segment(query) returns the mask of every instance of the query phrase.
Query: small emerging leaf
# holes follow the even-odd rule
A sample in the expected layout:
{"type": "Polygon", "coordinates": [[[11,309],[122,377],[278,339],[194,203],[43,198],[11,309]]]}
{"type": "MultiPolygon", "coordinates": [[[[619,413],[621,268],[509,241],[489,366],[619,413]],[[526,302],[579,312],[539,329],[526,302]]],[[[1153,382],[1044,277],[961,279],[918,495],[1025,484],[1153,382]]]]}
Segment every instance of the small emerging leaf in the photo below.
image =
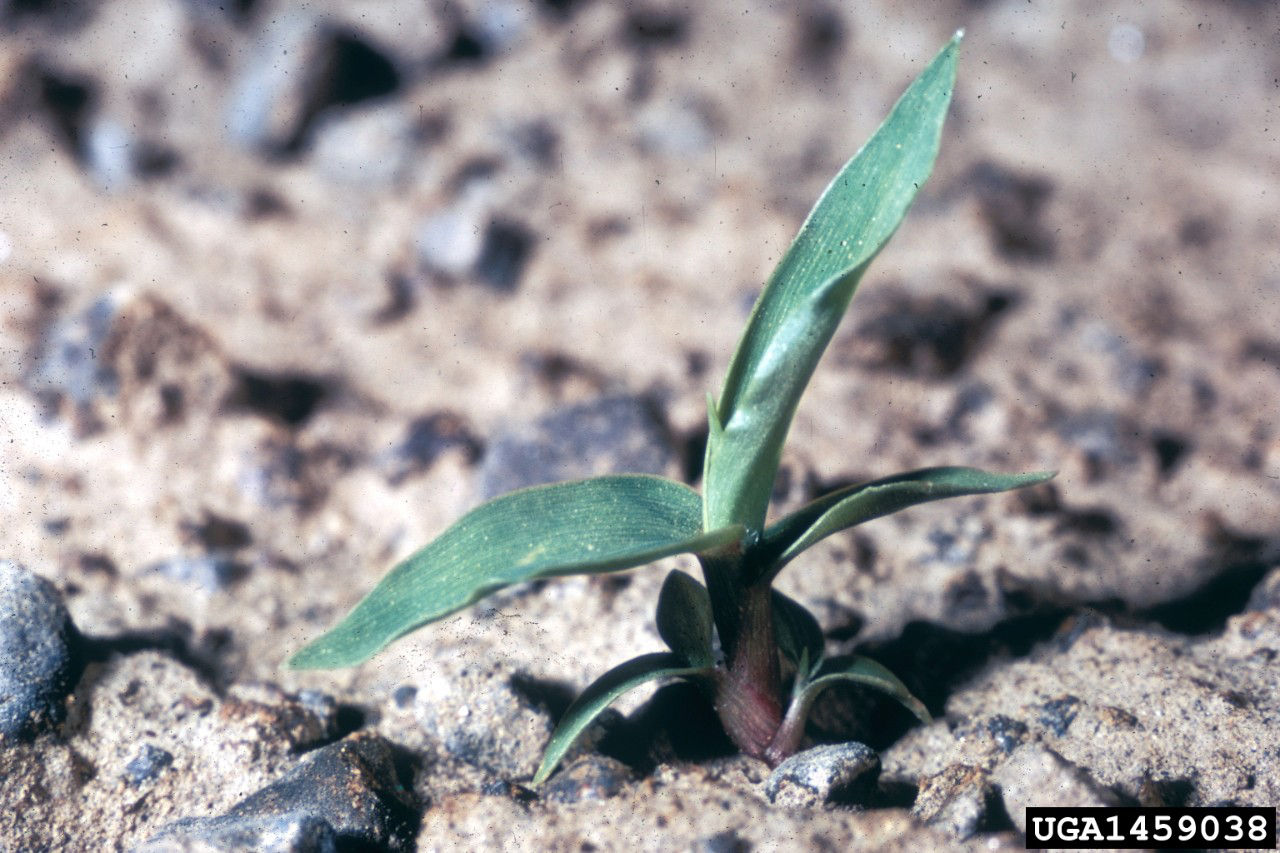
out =
{"type": "Polygon", "coordinates": [[[827,187],[761,293],[732,360],[718,405],[712,417],[704,472],[706,529],[714,529],[737,522],[756,532],[762,528],[782,446],[803,391],[846,310],[863,272],[896,230],[918,190],[930,174],[939,146],[940,133],[953,90],[959,38],[958,33],[909,87],[879,129],[827,187]]]}
{"type": "Polygon", "coordinates": [[[875,661],[865,657],[855,656],[851,658],[831,659],[819,669],[817,675],[805,688],[797,699],[802,717],[806,717],[814,702],[823,690],[840,683],[854,683],[871,687],[896,699],[925,724],[931,723],[932,718],[927,709],[890,670],[875,661]]]}
{"type": "Polygon", "coordinates": [[[777,644],[780,650],[797,668],[796,681],[798,686],[804,684],[823,658],[825,642],[820,626],[812,614],[798,602],[774,590],[772,594],[773,617],[777,644]]]}
{"type": "Polygon", "coordinates": [[[710,597],[705,587],[689,575],[679,570],[673,570],[668,575],[660,592],[656,615],[657,628],[661,637],[671,650],[680,655],[690,666],[709,667],[713,663],[712,643],[713,621],[710,597]]]}
{"type": "Polygon", "coordinates": [[[1039,484],[1051,479],[1057,472],[1039,472],[1011,475],[996,474],[965,467],[938,467],[909,472],[839,490],[816,500],[771,525],[765,531],[762,546],[769,554],[778,554],[770,576],[775,576],[782,566],[819,541],[837,532],[918,504],[953,497],[999,492],[1039,484]]]}
{"type": "Polygon", "coordinates": [[[359,664],[407,632],[457,611],[506,586],[543,577],[614,571],[641,565],[669,555],[706,549],[739,540],[741,529],[725,529],[703,535],[701,501],[697,493],[682,484],[648,475],[618,475],[530,488],[499,497],[469,512],[430,544],[396,566],[336,627],[298,652],[289,663],[296,668],[331,668],[359,664]]]}
{"type": "Polygon", "coordinates": [[[549,741],[543,760],[532,781],[535,787],[541,785],[551,774],[579,736],[605,708],[626,692],[646,682],[658,679],[677,677],[696,677],[711,674],[708,668],[686,666],[680,655],[673,653],[652,653],[632,659],[607,672],[586,689],[573,703],[558,724],[549,741]]]}

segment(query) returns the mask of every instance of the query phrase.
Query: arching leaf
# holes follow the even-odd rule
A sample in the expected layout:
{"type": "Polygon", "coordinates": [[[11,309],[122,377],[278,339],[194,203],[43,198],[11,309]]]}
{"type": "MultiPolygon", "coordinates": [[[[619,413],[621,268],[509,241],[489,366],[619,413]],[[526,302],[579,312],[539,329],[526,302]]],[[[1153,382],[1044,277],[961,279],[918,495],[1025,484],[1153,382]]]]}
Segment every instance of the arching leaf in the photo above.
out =
{"type": "Polygon", "coordinates": [[[845,529],[919,504],[953,497],[998,492],[1039,484],[1051,479],[1057,472],[1038,472],[1010,475],[997,474],[966,467],[940,467],[913,471],[835,491],[814,501],[766,528],[761,547],[773,557],[773,575],[794,557],[826,537],[845,529]]]}
{"type": "Polygon", "coordinates": [[[701,533],[701,501],[696,492],[681,484],[648,475],[618,475],[530,488],[499,497],[471,511],[431,543],[395,567],[339,625],[297,653],[289,663],[296,668],[331,668],[358,664],[407,632],[457,611],[506,586],[543,577],[615,571],[641,565],[672,554],[698,551],[738,540],[740,528],[701,533]]]}
{"type": "Polygon", "coordinates": [[[710,676],[711,669],[687,666],[679,654],[671,653],[653,653],[634,658],[607,672],[586,689],[573,703],[558,724],[550,739],[542,762],[533,779],[533,786],[541,785],[551,774],[579,736],[603,710],[624,693],[647,682],[664,678],[710,676]]]}

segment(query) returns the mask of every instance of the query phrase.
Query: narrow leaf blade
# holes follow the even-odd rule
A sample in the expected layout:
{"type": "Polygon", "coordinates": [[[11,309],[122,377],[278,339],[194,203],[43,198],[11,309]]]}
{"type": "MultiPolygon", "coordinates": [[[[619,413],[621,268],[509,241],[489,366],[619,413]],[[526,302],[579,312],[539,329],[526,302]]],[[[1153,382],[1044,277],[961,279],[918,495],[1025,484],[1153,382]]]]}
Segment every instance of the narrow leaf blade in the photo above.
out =
{"type": "Polygon", "coordinates": [[[805,716],[820,693],[828,688],[840,683],[854,683],[870,687],[886,694],[897,700],[925,724],[932,722],[932,718],[924,704],[914,696],[902,681],[888,669],[870,658],[855,656],[850,659],[831,660],[819,670],[818,676],[809,683],[796,701],[800,702],[805,716]]]}
{"type": "Polygon", "coordinates": [[[1055,476],[1055,472],[1036,472],[1010,475],[998,474],[967,467],[938,467],[918,470],[839,490],[816,500],[770,526],[765,532],[762,545],[768,552],[779,554],[773,573],[799,554],[827,536],[856,525],[919,504],[953,497],[1005,491],[1043,483],[1055,476]]]}
{"type": "Polygon", "coordinates": [[[740,530],[723,530],[707,534],[701,533],[701,501],[696,492],[681,484],[647,475],[618,475],[530,488],[505,495],[472,510],[434,541],[395,567],[336,627],[298,652],[289,663],[296,668],[331,668],[359,664],[405,633],[459,610],[505,586],[542,577],[615,571],[640,565],[674,554],[714,547],[740,538],[740,530]]]}
{"type": "Polygon", "coordinates": [[[755,531],[762,527],[783,443],[801,395],[843,315],[867,266],[894,233],[920,186],[930,174],[938,150],[941,128],[952,94],[960,34],[956,35],[901,97],[884,123],[825,190],[762,292],[732,360],[713,423],[721,427],[709,436],[705,477],[707,530],[738,522],[755,531]]]}
{"type": "Polygon", "coordinates": [[[593,683],[575,700],[558,724],[547,746],[543,760],[532,781],[535,787],[541,785],[551,774],[579,736],[601,712],[624,693],[649,681],[674,677],[694,677],[706,674],[710,671],[704,668],[687,666],[679,655],[672,653],[652,653],[632,659],[607,672],[593,683]]]}
{"type": "Polygon", "coordinates": [[[656,620],[659,633],[670,649],[682,657],[689,665],[702,667],[711,666],[713,659],[712,647],[713,619],[710,597],[705,587],[689,575],[679,570],[673,570],[668,575],[661,590],[657,607],[656,620]]]}

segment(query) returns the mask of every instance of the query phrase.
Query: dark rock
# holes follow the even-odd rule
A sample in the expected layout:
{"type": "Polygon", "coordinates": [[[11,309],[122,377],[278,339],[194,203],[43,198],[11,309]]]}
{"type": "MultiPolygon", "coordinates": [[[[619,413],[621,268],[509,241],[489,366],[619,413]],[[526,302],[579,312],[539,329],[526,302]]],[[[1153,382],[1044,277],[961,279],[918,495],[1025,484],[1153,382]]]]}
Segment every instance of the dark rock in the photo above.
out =
{"type": "Polygon", "coordinates": [[[621,793],[634,775],[628,767],[618,760],[598,755],[585,757],[557,773],[544,789],[544,798],[551,802],[568,804],[583,801],[608,799],[621,793]]]}
{"type": "Polygon", "coordinates": [[[328,822],[314,815],[287,814],[276,817],[213,818],[200,825],[180,821],[170,826],[174,828],[136,848],[134,853],[337,853],[338,836],[328,822]]]}
{"type": "Polygon", "coordinates": [[[875,751],[857,741],[838,744],[818,746],[792,756],[779,764],[765,783],[765,792],[772,803],[795,808],[810,808],[824,805],[851,804],[863,801],[873,792],[880,770],[880,760],[875,751]]]}
{"type": "Polygon", "coordinates": [[[1028,734],[1028,729],[1026,724],[1001,714],[989,718],[986,724],[987,731],[995,741],[996,745],[1005,753],[1010,753],[1022,743],[1028,734]]]}
{"type": "Polygon", "coordinates": [[[166,826],[150,843],[206,844],[216,849],[239,846],[254,849],[301,851],[334,850],[335,846],[401,850],[409,850],[416,817],[415,804],[398,779],[390,743],[375,735],[357,735],[308,754],[285,776],[241,801],[222,816],[182,819],[166,826]]]}
{"type": "Polygon", "coordinates": [[[750,841],[741,838],[732,830],[727,830],[697,841],[695,848],[696,853],[749,853],[753,849],[750,841]]]}
{"type": "Polygon", "coordinates": [[[1045,725],[1048,730],[1058,737],[1064,736],[1076,717],[1079,709],[1080,701],[1077,697],[1070,695],[1065,695],[1056,699],[1044,703],[1041,708],[1040,722],[1045,725]]]}
{"type": "Polygon", "coordinates": [[[987,820],[989,802],[994,794],[994,789],[986,773],[977,767],[953,763],[934,776],[921,780],[919,791],[911,813],[922,822],[949,834],[958,840],[966,840],[982,829],[987,820]]]}
{"type": "Polygon", "coordinates": [[[533,247],[534,239],[532,233],[524,226],[513,221],[494,219],[486,228],[479,255],[475,262],[472,273],[477,280],[500,292],[509,293],[516,289],[533,247]]]}
{"type": "Polygon", "coordinates": [[[173,762],[173,755],[167,751],[151,744],[143,744],[137,755],[126,766],[124,770],[124,777],[129,784],[136,787],[155,778],[167,767],[173,762]]]}
{"type": "Polygon", "coordinates": [[[396,485],[416,474],[424,472],[443,454],[451,450],[460,450],[469,462],[475,462],[481,454],[481,444],[461,417],[449,412],[439,412],[413,419],[400,442],[379,457],[379,467],[384,471],[389,483],[396,485]]]}
{"type": "Polygon", "coordinates": [[[0,559],[0,743],[9,739],[28,739],[63,719],[66,710],[64,700],[73,687],[78,666],[76,653],[76,630],[58,593],[51,583],[11,561],[0,559]]]}
{"type": "Polygon", "coordinates": [[[241,144],[275,156],[298,153],[308,142],[315,121],[329,109],[355,104],[389,95],[402,84],[396,61],[362,35],[322,22],[299,12],[276,17],[262,35],[234,84],[226,126],[233,139],[241,144]]]}
{"type": "Polygon", "coordinates": [[[651,403],[636,396],[616,395],[557,409],[533,423],[509,428],[490,444],[479,469],[479,489],[483,498],[487,499],[522,487],[604,474],[626,472],[660,474],[674,461],[675,451],[662,418],[651,403]]]}
{"type": "Polygon", "coordinates": [[[298,374],[268,374],[241,367],[235,371],[235,385],[225,402],[228,409],[245,411],[273,420],[288,427],[297,428],[304,425],[330,393],[330,383],[322,378],[298,374]]]}
{"type": "Polygon", "coordinates": [[[118,386],[114,372],[99,354],[104,353],[121,300],[113,293],[99,298],[83,311],[57,320],[43,334],[38,353],[31,368],[24,376],[24,383],[29,390],[47,400],[68,399],[77,409],[86,410],[97,398],[114,395],[118,386]]]}

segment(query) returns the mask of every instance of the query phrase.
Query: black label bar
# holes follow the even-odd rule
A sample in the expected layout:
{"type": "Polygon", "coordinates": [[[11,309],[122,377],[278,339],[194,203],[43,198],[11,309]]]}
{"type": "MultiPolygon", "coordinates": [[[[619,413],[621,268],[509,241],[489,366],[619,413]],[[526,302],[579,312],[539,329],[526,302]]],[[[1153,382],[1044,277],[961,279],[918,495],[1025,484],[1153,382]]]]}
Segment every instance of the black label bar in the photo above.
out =
{"type": "Polygon", "coordinates": [[[1125,849],[1154,848],[1171,849],[1277,849],[1277,817],[1275,807],[1199,807],[1175,808],[1107,807],[1103,808],[1067,807],[1062,808],[1030,807],[1026,810],[1026,848],[1098,849],[1102,848],[1125,849]]]}

